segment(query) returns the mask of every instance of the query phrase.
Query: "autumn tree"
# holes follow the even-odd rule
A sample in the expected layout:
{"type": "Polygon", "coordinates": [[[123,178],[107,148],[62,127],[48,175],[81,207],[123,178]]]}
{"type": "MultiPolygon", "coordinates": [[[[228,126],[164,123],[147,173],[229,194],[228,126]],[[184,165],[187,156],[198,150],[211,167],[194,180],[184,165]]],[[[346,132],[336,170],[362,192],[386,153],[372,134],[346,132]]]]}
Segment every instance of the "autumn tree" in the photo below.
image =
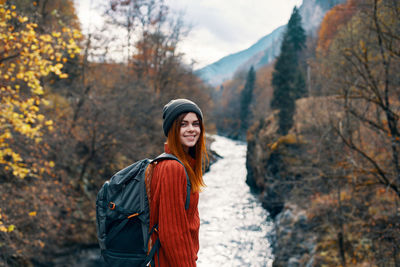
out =
{"type": "Polygon", "coordinates": [[[136,52],[132,58],[132,67],[135,74],[139,79],[141,76],[151,89],[154,95],[160,95],[162,91],[167,90],[174,78],[176,68],[182,60],[182,54],[177,52],[177,43],[181,40],[182,28],[181,21],[176,21],[172,28],[165,30],[158,29],[154,32],[145,32],[139,41],[135,44],[136,52]]]}
{"type": "Polygon", "coordinates": [[[301,52],[305,45],[306,36],[301,24],[301,16],[298,9],[295,7],[293,11],[284,34],[281,46],[281,51],[276,61],[273,74],[272,83],[274,90],[273,98],[271,102],[271,107],[275,109],[279,109],[279,125],[280,133],[284,135],[287,134],[293,123],[293,116],[295,108],[295,100],[305,95],[306,93],[305,79],[299,66],[299,53],[301,52]]]}
{"type": "Polygon", "coordinates": [[[356,4],[360,0],[350,0],[343,3],[335,6],[330,10],[328,11],[323,20],[320,27],[317,48],[320,51],[318,52],[327,51],[333,39],[341,27],[345,25],[352,17],[357,10],[356,4]]]}
{"type": "MultiPolygon", "coordinates": [[[[239,71],[233,76],[231,80],[225,81],[218,89],[214,90],[213,99],[215,103],[219,103],[215,105],[214,116],[216,125],[220,134],[239,139],[246,139],[246,132],[241,131],[241,102],[242,94],[248,94],[248,91],[244,91],[244,88],[250,88],[246,86],[246,80],[250,81],[247,85],[252,85],[253,89],[251,95],[251,100],[249,103],[248,101],[250,114],[246,122],[249,129],[253,123],[264,118],[271,111],[269,102],[264,99],[271,99],[273,90],[271,86],[272,64],[261,68],[257,69],[257,75],[254,69],[254,82],[252,82],[252,76],[251,72],[239,71]]],[[[243,107],[247,106],[245,103],[243,107]]]]}
{"type": "Polygon", "coordinates": [[[330,68],[328,88],[339,88],[334,91],[342,97],[346,116],[337,126],[338,133],[342,136],[343,140],[354,153],[353,155],[361,161],[366,171],[376,178],[378,182],[392,190],[400,197],[399,184],[400,170],[399,159],[400,141],[398,125],[398,98],[396,73],[399,67],[398,52],[396,46],[398,32],[395,30],[399,24],[399,20],[395,13],[396,8],[388,1],[369,1],[361,6],[361,12],[350,21],[346,28],[339,33],[332,45],[331,55],[326,63],[330,68]]]}
{"type": "MultiPolygon", "coordinates": [[[[62,188],[56,179],[49,184],[47,180],[55,177],[55,160],[47,155],[50,154],[47,136],[49,132],[54,133],[58,123],[45,112],[52,104],[46,84],[51,77],[60,80],[68,79],[68,74],[65,70],[65,65],[80,52],[78,40],[82,37],[78,29],[58,24],[53,28],[44,26],[41,21],[33,17],[38,14],[26,12],[30,8],[35,9],[38,2],[6,1],[1,1],[0,8],[0,175],[2,182],[0,193],[1,197],[0,224],[0,255],[1,253],[0,265],[6,262],[10,265],[20,265],[33,255],[40,255],[40,251],[45,245],[45,241],[57,236],[61,240],[65,240],[59,235],[62,219],[58,215],[64,211],[60,206],[67,202],[65,195],[60,194],[55,198],[56,192],[60,192],[62,188]],[[44,211],[40,206],[46,207],[44,211]],[[45,238],[43,232],[48,234],[45,238]]],[[[67,199],[71,206],[75,204],[73,200],[67,199]]]]}
{"type": "Polygon", "coordinates": [[[246,133],[249,126],[252,118],[251,115],[251,111],[250,106],[252,102],[254,89],[256,80],[256,74],[252,65],[247,74],[246,82],[241,92],[240,101],[240,133],[241,139],[245,140],[246,138],[246,133]]]}
{"type": "MultiPolygon", "coordinates": [[[[318,65],[326,94],[335,96],[339,107],[331,111],[331,129],[340,139],[343,147],[342,152],[333,162],[344,171],[340,174],[336,174],[331,177],[335,181],[341,180],[342,187],[338,189],[341,202],[335,200],[335,208],[342,206],[340,218],[333,219],[347,231],[341,231],[343,244],[341,262],[331,258],[327,263],[334,264],[359,263],[372,260],[378,265],[399,265],[399,226],[397,222],[400,218],[397,209],[400,197],[399,190],[400,183],[399,154],[400,147],[399,126],[399,81],[397,75],[400,66],[399,55],[399,26],[398,5],[392,1],[367,0],[358,3],[353,7],[357,9],[352,17],[338,29],[325,52],[321,51],[317,58],[322,62],[318,65]],[[365,240],[361,244],[356,240],[365,240]],[[356,205],[357,210],[352,209],[356,205]]],[[[321,254],[326,249],[321,247],[321,254]]],[[[325,243],[331,238],[326,237],[325,243]]],[[[339,25],[342,19],[338,18],[339,25]]]]}
{"type": "Polygon", "coordinates": [[[240,133],[240,128],[241,120],[240,122],[241,102],[241,91],[243,90],[247,75],[248,71],[238,71],[231,80],[225,81],[219,90],[220,90],[218,98],[213,101],[218,101],[215,111],[214,116],[216,121],[216,125],[220,134],[227,136],[234,139],[238,139],[241,138],[240,133]]]}
{"type": "MultiPolygon", "coordinates": [[[[60,152],[55,155],[58,166],[71,176],[70,182],[81,192],[95,198],[98,187],[114,172],[135,160],[146,157],[152,157],[162,152],[163,135],[160,130],[162,124],[161,107],[172,98],[183,97],[191,98],[201,105],[209,102],[206,88],[190,69],[182,64],[181,55],[176,52],[176,46],[180,39],[180,23],[169,24],[166,12],[159,13],[163,1],[113,1],[107,10],[107,23],[89,34],[83,42],[83,53],[77,65],[79,72],[77,77],[57,84],[58,95],[54,95],[54,115],[64,127],[57,128],[56,138],[53,143],[52,150],[60,152]],[[131,36],[129,41],[130,55],[124,54],[119,63],[115,62],[110,54],[114,51],[111,47],[116,44],[106,36],[108,32],[121,28],[128,31],[128,25],[131,36]],[[129,24],[124,18],[133,13],[135,17],[129,17],[129,24]],[[110,47],[109,51],[103,51],[105,47],[110,47]]],[[[121,37],[118,45],[127,46],[126,39],[121,37]]]]}
{"type": "MultiPolygon", "coordinates": [[[[135,51],[134,46],[138,40],[138,36],[144,36],[158,31],[157,29],[166,22],[167,18],[168,9],[163,0],[154,1],[114,0],[109,2],[109,7],[106,8],[105,14],[107,19],[106,23],[115,27],[117,27],[125,31],[126,37],[122,43],[126,52],[125,57],[129,64],[135,51]]],[[[151,58],[147,59],[151,61],[151,58]]]]}
{"type": "Polygon", "coordinates": [[[1,89],[1,112],[0,118],[1,122],[0,137],[1,144],[0,153],[0,162],[5,172],[10,172],[15,176],[23,178],[29,174],[33,175],[39,171],[37,167],[32,169],[29,163],[14,150],[15,144],[13,138],[20,135],[39,143],[45,126],[51,130],[53,122],[40,113],[40,106],[48,104],[47,100],[43,97],[44,91],[40,79],[52,73],[56,74],[61,78],[66,78],[67,74],[62,72],[63,65],[68,59],[61,52],[67,49],[73,56],[80,51],[73,38],[80,37],[79,32],[65,28],[64,33],[56,32],[49,34],[40,34],[36,33],[37,24],[29,23],[27,17],[22,17],[15,11],[16,7],[0,5],[0,9],[2,22],[0,32],[2,36],[1,40],[0,61],[1,89]],[[69,42],[63,41],[62,34],[71,36],[69,42]]]}

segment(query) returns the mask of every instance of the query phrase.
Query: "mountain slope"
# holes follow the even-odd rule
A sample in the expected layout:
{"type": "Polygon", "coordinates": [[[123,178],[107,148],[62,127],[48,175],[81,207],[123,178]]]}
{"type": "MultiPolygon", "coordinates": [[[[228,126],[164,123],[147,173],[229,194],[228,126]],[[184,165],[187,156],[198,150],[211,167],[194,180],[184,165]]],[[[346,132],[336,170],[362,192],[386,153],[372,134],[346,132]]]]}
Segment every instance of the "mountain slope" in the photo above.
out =
{"type": "MultiPolygon", "coordinates": [[[[206,82],[213,86],[217,86],[226,80],[231,79],[235,72],[243,70],[247,70],[253,65],[256,69],[267,64],[271,63],[280,52],[281,38],[284,32],[286,25],[283,25],[274,30],[273,32],[265,36],[247,49],[238,52],[224,57],[221,59],[194,72],[206,82]]],[[[326,12],[336,5],[347,0],[304,0],[299,9],[303,19],[303,26],[308,35],[314,35],[322,20],[326,12]]]]}
{"type": "Polygon", "coordinates": [[[201,69],[196,71],[195,74],[202,78],[205,81],[215,86],[221,83],[225,80],[231,78],[233,74],[242,66],[251,59],[263,54],[267,47],[273,58],[279,53],[280,47],[280,39],[284,31],[284,25],[275,30],[270,34],[262,38],[257,42],[253,45],[247,49],[224,57],[216,62],[209,65],[201,69]]]}

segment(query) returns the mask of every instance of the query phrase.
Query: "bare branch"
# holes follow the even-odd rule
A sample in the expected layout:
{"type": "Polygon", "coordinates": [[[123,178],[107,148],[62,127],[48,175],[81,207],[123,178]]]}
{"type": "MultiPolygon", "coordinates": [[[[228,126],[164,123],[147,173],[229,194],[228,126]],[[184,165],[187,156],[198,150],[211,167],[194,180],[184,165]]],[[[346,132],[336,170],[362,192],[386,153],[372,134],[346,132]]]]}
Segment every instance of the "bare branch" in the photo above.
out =
{"type": "Polygon", "coordinates": [[[335,131],[341,138],[345,145],[356,152],[373,165],[379,175],[380,176],[377,176],[380,182],[386,186],[390,187],[397,195],[400,199],[400,191],[397,185],[392,183],[388,178],[385,173],[385,172],[378,164],[378,163],[353,143],[351,139],[348,139],[344,137],[340,130],[335,127],[332,127],[335,131]]]}
{"type": "Polygon", "coordinates": [[[9,57],[0,58],[0,63],[4,62],[5,61],[10,60],[19,56],[20,54],[20,52],[17,53],[13,55],[7,56],[9,57]]]}

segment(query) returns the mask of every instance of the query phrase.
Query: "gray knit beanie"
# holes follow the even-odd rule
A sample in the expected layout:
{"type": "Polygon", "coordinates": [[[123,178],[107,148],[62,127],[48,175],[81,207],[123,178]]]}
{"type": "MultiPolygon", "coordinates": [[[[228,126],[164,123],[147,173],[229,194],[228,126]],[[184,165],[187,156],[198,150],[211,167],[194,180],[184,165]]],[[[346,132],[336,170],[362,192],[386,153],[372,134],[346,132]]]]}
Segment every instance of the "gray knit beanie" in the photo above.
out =
{"type": "Polygon", "coordinates": [[[176,99],[171,101],[163,107],[163,128],[165,136],[168,136],[169,129],[170,129],[173,123],[173,122],[180,114],[188,112],[192,112],[196,113],[199,117],[199,119],[203,120],[203,116],[201,111],[199,107],[193,102],[187,99],[176,99]]]}

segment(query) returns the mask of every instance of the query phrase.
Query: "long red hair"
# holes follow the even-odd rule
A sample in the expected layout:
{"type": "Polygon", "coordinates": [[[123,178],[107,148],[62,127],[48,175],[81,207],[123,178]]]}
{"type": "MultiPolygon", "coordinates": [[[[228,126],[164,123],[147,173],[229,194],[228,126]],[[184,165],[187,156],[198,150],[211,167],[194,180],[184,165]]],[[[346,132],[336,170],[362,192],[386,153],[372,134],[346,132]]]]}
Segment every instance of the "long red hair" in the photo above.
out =
{"type": "Polygon", "coordinates": [[[202,120],[196,115],[199,120],[201,132],[198,140],[195,146],[189,149],[189,154],[185,152],[183,147],[180,141],[180,130],[181,124],[183,120],[187,113],[183,113],[177,117],[173,123],[168,133],[167,143],[170,150],[172,154],[176,156],[184,165],[188,174],[191,184],[191,192],[200,192],[202,188],[205,184],[203,180],[203,173],[205,169],[206,164],[208,164],[208,157],[205,142],[205,137],[204,124],[202,120]],[[194,170],[191,166],[189,162],[191,157],[195,159],[194,170]]]}

